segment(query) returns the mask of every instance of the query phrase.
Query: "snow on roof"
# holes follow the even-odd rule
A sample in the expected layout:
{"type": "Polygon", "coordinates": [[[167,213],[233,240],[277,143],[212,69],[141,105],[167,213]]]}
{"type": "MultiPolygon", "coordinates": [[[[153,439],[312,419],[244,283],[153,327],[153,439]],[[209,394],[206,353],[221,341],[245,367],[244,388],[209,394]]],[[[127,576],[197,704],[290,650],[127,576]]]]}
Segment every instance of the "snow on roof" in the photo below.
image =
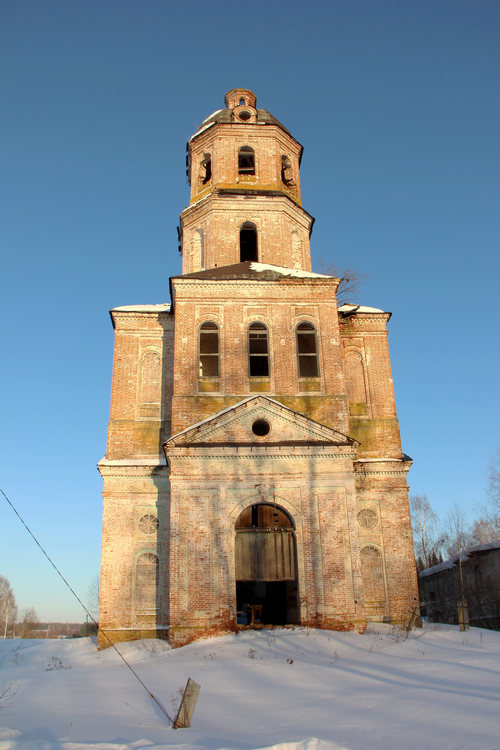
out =
{"type": "Polygon", "coordinates": [[[379,458],[362,458],[356,459],[356,463],[378,463],[397,462],[399,463],[405,459],[403,458],[386,458],[383,457],[379,458]]]}
{"type": "Polygon", "coordinates": [[[166,465],[166,458],[162,455],[160,456],[155,456],[145,459],[130,458],[122,459],[108,459],[104,456],[98,463],[98,466],[118,467],[131,466],[129,467],[140,466],[149,466],[166,465]]]}
{"type": "Polygon", "coordinates": [[[372,313],[384,313],[385,311],[377,308],[360,305],[348,304],[344,304],[338,307],[339,312],[372,313]]]}
{"type": "Polygon", "coordinates": [[[209,120],[217,114],[222,111],[222,109],[218,109],[212,113],[207,117],[203,120],[202,125],[203,125],[209,120]]]}
{"type": "Polygon", "coordinates": [[[112,309],[111,312],[134,312],[157,313],[166,312],[170,311],[171,307],[170,303],[159,303],[159,304],[119,306],[112,309]]]}
{"type": "Polygon", "coordinates": [[[468,552],[470,554],[482,552],[500,548],[500,539],[489,543],[477,545],[469,549],[468,552]]]}
{"type": "Polygon", "coordinates": [[[205,130],[215,125],[215,122],[210,122],[205,125],[202,124],[202,125],[199,130],[190,137],[189,142],[190,142],[199,134],[205,130]]]}
{"type": "MultiPolygon", "coordinates": [[[[455,567],[455,560],[448,560],[444,562],[433,566],[420,572],[418,577],[426,577],[455,567]]],[[[458,558],[455,559],[458,561],[458,558]]]]}
{"type": "MultiPolygon", "coordinates": [[[[500,539],[489,543],[477,545],[461,552],[460,556],[462,563],[465,563],[470,557],[480,553],[489,551],[495,549],[500,549],[500,539]]],[[[453,568],[458,564],[459,556],[455,556],[455,557],[426,569],[419,573],[419,577],[426,577],[453,568]]]]}
{"type": "Polygon", "coordinates": [[[335,278],[332,276],[304,271],[300,269],[295,269],[260,263],[258,262],[250,262],[250,269],[259,272],[263,272],[267,270],[271,270],[286,276],[301,278],[335,278]]]}

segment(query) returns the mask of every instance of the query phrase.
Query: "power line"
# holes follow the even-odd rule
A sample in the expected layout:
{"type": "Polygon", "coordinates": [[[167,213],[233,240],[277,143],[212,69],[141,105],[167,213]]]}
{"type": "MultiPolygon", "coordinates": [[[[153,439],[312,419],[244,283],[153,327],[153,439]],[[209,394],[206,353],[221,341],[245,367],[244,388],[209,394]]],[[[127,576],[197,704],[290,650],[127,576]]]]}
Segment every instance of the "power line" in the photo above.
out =
{"type": "MultiPolygon", "coordinates": [[[[15,507],[4,491],[0,487],[0,491],[11,508],[43,554],[86,613],[98,628],[98,623],[64,576],[43,547],[15,507]]],[[[158,707],[166,717],[169,723],[173,725],[174,721],[165,708],[152,692],[150,691],[136,672],[103,629],[99,628],[100,635],[103,635],[109,644],[115,651],[158,707]]]]}

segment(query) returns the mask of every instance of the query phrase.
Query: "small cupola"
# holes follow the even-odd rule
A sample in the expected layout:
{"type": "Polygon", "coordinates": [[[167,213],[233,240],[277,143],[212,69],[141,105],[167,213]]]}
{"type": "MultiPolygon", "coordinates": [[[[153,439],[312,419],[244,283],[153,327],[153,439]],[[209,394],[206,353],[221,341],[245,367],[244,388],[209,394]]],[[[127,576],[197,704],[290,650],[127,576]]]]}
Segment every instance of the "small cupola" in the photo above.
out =
{"type": "Polygon", "coordinates": [[[252,91],[245,89],[232,89],[226,94],[225,99],[226,106],[232,110],[232,121],[238,123],[254,123],[257,121],[256,96],[252,91]]]}
{"type": "Polygon", "coordinates": [[[242,88],[232,89],[225,94],[225,103],[228,108],[233,109],[239,106],[247,106],[252,108],[256,108],[256,96],[252,91],[242,88]]]}

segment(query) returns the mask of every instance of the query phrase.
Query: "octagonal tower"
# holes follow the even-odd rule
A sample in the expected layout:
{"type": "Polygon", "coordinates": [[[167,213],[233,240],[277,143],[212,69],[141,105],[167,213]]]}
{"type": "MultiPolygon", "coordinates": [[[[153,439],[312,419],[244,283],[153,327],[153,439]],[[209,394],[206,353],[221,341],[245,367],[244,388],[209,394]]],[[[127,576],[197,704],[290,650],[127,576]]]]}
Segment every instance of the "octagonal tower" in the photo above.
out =
{"type": "Polygon", "coordinates": [[[225,96],[226,108],[217,111],[204,120],[187,145],[187,173],[191,188],[190,204],[180,216],[184,274],[245,261],[253,261],[309,271],[311,267],[309,239],[314,219],[301,207],[300,186],[300,166],[302,147],[282,124],[266,110],[256,108],[256,96],[248,89],[232,89],[225,96]]]}

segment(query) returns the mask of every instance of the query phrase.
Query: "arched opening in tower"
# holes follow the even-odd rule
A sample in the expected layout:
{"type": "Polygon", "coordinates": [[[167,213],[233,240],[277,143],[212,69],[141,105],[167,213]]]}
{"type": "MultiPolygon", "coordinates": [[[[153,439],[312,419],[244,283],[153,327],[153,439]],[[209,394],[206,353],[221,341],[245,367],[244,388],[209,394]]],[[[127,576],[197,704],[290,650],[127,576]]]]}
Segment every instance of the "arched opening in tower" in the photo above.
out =
{"type": "Polygon", "coordinates": [[[262,625],[282,625],[299,624],[298,591],[295,532],[292,519],[287,512],[274,504],[260,503],[247,507],[236,520],[235,561],[236,594],[238,618],[238,624],[250,627],[258,627],[262,625]]]}
{"type": "Polygon", "coordinates": [[[247,222],[242,225],[240,232],[240,262],[251,261],[258,261],[257,229],[253,223],[247,222]]]}

